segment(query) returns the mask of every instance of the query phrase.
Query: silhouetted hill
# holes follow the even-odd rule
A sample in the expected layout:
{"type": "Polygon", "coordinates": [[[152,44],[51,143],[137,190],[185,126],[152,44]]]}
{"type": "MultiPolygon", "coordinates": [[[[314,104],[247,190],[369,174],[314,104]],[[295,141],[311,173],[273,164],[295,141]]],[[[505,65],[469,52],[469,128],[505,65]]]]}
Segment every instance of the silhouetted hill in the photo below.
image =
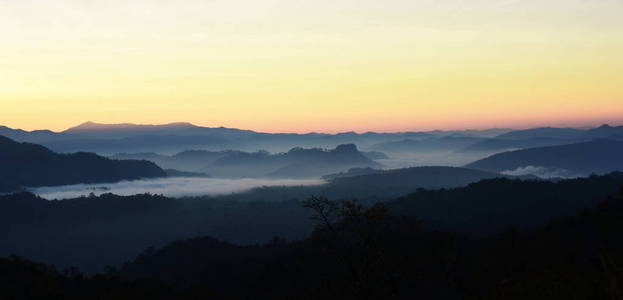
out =
{"type": "Polygon", "coordinates": [[[91,277],[85,276],[77,270],[73,269],[59,270],[53,266],[34,262],[20,257],[13,256],[8,258],[0,258],[0,299],[12,300],[31,299],[77,300],[92,299],[111,300],[160,299],[165,300],[183,297],[183,294],[175,291],[161,282],[153,281],[145,281],[133,282],[123,281],[115,274],[101,274],[91,277]]]}
{"type": "Polygon", "coordinates": [[[173,242],[155,251],[149,251],[140,255],[130,262],[125,264],[121,272],[124,278],[131,280],[154,278],[157,273],[169,273],[165,276],[171,279],[170,284],[179,288],[192,288],[198,282],[197,278],[202,278],[201,281],[209,283],[210,287],[225,290],[235,287],[240,283],[251,280],[260,273],[266,264],[280,252],[284,253],[286,249],[279,249],[275,247],[249,246],[242,246],[236,245],[208,237],[203,237],[173,242]],[[171,270],[170,273],[163,270],[171,270]]]}
{"type": "MultiPolygon", "coordinates": [[[[14,257],[0,260],[0,299],[307,299],[535,299],[618,299],[623,285],[621,281],[623,258],[623,198],[602,197],[606,192],[593,190],[593,195],[584,190],[580,195],[572,195],[571,204],[586,203],[593,206],[577,214],[550,220],[545,224],[532,229],[515,228],[487,238],[472,238],[453,231],[430,231],[422,227],[420,221],[412,217],[397,216],[383,206],[365,208],[351,202],[315,201],[320,209],[311,210],[318,217],[321,212],[328,212],[330,219],[317,218],[316,228],[311,236],[301,241],[290,242],[276,237],[264,245],[240,246],[209,237],[178,240],[160,248],[149,248],[124,265],[118,272],[111,268],[101,275],[85,276],[73,269],[60,274],[53,267],[14,257]]],[[[458,200],[469,195],[467,189],[484,189],[464,200],[475,201],[481,197],[502,201],[524,184],[532,186],[524,196],[533,196],[552,188],[563,192],[562,197],[586,187],[611,189],[611,185],[600,181],[621,178],[621,173],[609,177],[572,180],[546,186],[537,186],[545,183],[513,181],[498,179],[468,187],[458,194],[453,191],[435,191],[458,200]],[[501,183],[492,196],[485,194],[491,185],[501,183]],[[508,195],[496,191],[510,187],[508,195]]],[[[424,191],[420,200],[434,202],[444,200],[444,195],[428,198],[433,191],[424,191]]],[[[493,212],[500,220],[506,211],[493,212]]],[[[407,213],[417,208],[409,206],[407,213]]]]}
{"type": "Polygon", "coordinates": [[[498,136],[494,138],[485,140],[466,147],[460,151],[464,152],[496,152],[521,149],[571,144],[589,141],[593,139],[604,139],[623,140],[623,126],[613,127],[606,125],[587,130],[570,128],[557,128],[547,127],[512,131],[498,136]]]}
{"type": "MultiPolygon", "coordinates": [[[[154,153],[122,153],[111,156],[111,158],[118,159],[142,159],[151,161],[166,169],[175,169],[187,172],[208,171],[212,168],[212,164],[219,160],[224,160],[249,159],[248,163],[253,163],[262,164],[262,160],[270,160],[263,175],[270,176],[281,176],[280,171],[284,174],[290,173],[295,177],[317,177],[318,174],[324,174],[329,170],[336,168],[342,170],[341,162],[323,159],[318,160],[318,165],[312,166],[314,169],[309,166],[297,166],[297,162],[293,161],[290,167],[282,165],[286,159],[281,159],[267,158],[270,154],[264,151],[254,153],[250,153],[239,151],[217,151],[195,150],[189,150],[170,156],[162,155],[154,153]]],[[[370,160],[385,159],[389,158],[384,153],[376,152],[359,152],[370,160]]],[[[248,174],[242,173],[238,173],[239,167],[234,162],[233,170],[229,176],[240,177],[245,177],[254,176],[253,170],[248,174]]],[[[221,168],[218,162],[216,168],[221,168]]],[[[348,160],[343,161],[348,164],[348,160]]]]}
{"type": "Polygon", "coordinates": [[[86,136],[90,138],[100,138],[117,139],[135,136],[151,136],[156,135],[169,136],[173,135],[180,136],[209,136],[223,138],[227,136],[234,138],[256,134],[249,130],[242,130],[233,128],[217,127],[203,127],[183,122],[158,125],[122,124],[100,124],[92,122],[87,122],[62,132],[63,133],[75,136],[86,136]]]}
{"type": "Polygon", "coordinates": [[[215,161],[204,169],[208,173],[214,176],[231,177],[266,177],[289,178],[316,178],[326,174],[342,171],[355,167],[379,167],[380,165],[369,158],[357,149],[356,145],[339,145],[333,150],[294,148],[285,153],[273,154],[264,151],[254,153],[236,152],[231,153],[215,161]]]}
{"type": "Polygon", "coordinates": [[[141,131],[143,132],[148,131],[171,130],[184,129],[196,127],[189,123],[172,123],[160,125],[140,125],[128,123],[116,124],[102,124],[89,121],[76,126],[65,130],[65,132],[73,133],[92,132],[115,131],[141,131]]]}
{"type": "MultiPolygon", "coordinates": [[[[423,200],[432,203],[445,200],[445,196],[466,202],[479,201],[477,197],[486,197],[489,204],[503,201],[521,186],[528,185],[527,194],[534,196],[551,188],[565,193],[551,207],[561,204],[562,197],[571,195],[571,205],[588,204],[589,208],[561,217],[554,213],[547,220],[536,218],[532,229],[515,228],[487,238],[471,238],[452,231],[430,231],[421,227],[417,218],[399,217],[391,213],[404,213],[396,206],[387,213],[383,207],[362,208],[353,203],[326,202],[322,207],[330,211],[333,206],[341,216],[325,221],[321,217],[312,236],[300,242],[288,242],[278,239],[264,245],[240,247],[209,238],[199,238],[175,242],[160,249],[150,249],[122,267],[121,273],[124,278],[160,279],[180,288],[193,289],[213,288],[233,297],[269,299],[386,299],[617,299],[623,285],[620,281],[623,243],[619,237],[623,232],[623,200],[605,192],[572,194],[586,187],[612,189],[611,184],[602,185],[599,181],[606,178],[593,177],[593,181],[584,179],[555,183],[491,180],[464,189],[456,194],[452,191],[433,191],[444,195],[425,195],[423,199],[402,199],[397,202],[423,200]],[[491,184],[499,185],[491,196],[484,194],[491,184]],[[470,196],[468,189],[475,191],[483,189],[470,196]],[[508,193],[497,192],[510,187],[508,193]]],[[[531,212],[523,209],[511,215],[530,219],[531,212]]],[[[490,211],[497,221],[508,215],[506,211],[490,211]]],[[[407,206],[407,212],[417,212],[417,207],[407,206]]],[[[486,223],[487,219],[479,220],[477,215],[472,221],[486,223]]],[[[553,200],[546,196],[531,201],[553,200]]],[[[617,177],[620,185],[621,174],[612,174],[617,177]]]]}
{"type": "Polygon", "coordinates": [[[540,128],[536,128],[524,130],[517,130],[502,134],[496,137],[500,139],[514,140],[523,139],[537,139],[541,138],[560,139],[566,139],[570,140],[582,138],[588,132],[585,130],[570,128],[563,128],[543,127],[540,128]]]}
{"type": "Polygon", "coordinates": [[[610,195],[616,195],[618,190],[623,184],[623,173],[612,173],[601,177],[597,176],[588,178],[564,180],[556,182],[537,180],[514,180],[501,178],[485,180],[453,189],[421,190],[408,196],[391,202],[389,206],[395,215],[413,216],[423,221],[460,232],[483,233],[498,232],[506,228],[519,227],[531,227],[543,225],[554,218],[573,215],[592,207],[610,195]]]}
{"type": "Polygon", "coordinates": [[[484,171],[448,167],[416,167],[403,169],[383,170],[368,168],[354,168],[345,173],[335,173],[324,178],[329,180],[327,184],[315,186],[293,187],[271,187],[259,188],[247,193],[218,197],[222,199],[251,202],[269,199],[276,201],[301,200],[305,199],[311,195],[320,195],[339,200],[351,200],[356,199],[365,204],[371,204],[381,201],[387,201],[414,192],[420,188],[450,188],[463,186],[487,178],[518,178],[484,171]]]}
{"type": "Polygon", "coordinates": [[[53,132],[48,130],[44,130],[26,131],[18,129],[12,129],[4,126],[0,126],[0,135],[14,140],[18,140],[22,142],[26,142],[37,143],[39,142],[53,140],[57,135],[53,132]]]}
{"type": "Polygon", "coordinates": [[[233,150],[256,151],[260,149],[266,149],[272,152],[283,152],[295,147],[311,147],[332,148],[342,144],[356,144],[362,149],[372,149],[373,145],[381,146],[389,142],[388,148],[397,147],[397,151],[457,150],[468,147],[469,139],[520,140],[541,139],[541,142],[527,142],[504,146],[486,145],[477,146],[475,150],[482,151],[495,152],[512,149],[561,144],[556,140],[565,140],[575,142],[597,138],[622,139],[622,127],[611,127],[607,125],[589,130],[561,128],[540,128],[517,131],[506,129],[382,133],[372,132],[361,133],[347,132],[335,134],[312,133],[304,134],[280,133],[266,133],[222,127],[204,127],[186,123],[175,123],[160,125],[114,124],[100,124],[88,122],[62,132],[55,132],[43,130],[29,131],[0,127],[0,134],[21,142],[29,142],[41,144],[55,151],[64,152],[88,151],[107,155],[123,152],[139,152],[176,153],[188,149],[233,150]],[[584,133],[577,137],[577,132],[584,133]],[[423,139],[429,141],[420,143],[423,139]],[[548,143],[543,142],[549,139],[548,143]]]}
{"type": "Polygon", "coordinates": [[[606,139],[623,140],[623,126],[610,126],[606,124],[599,127],[591,129],[586,133],[586,137],[595,139],[597,138],[602,139],[606,139]]]}
{"type": "Polygon", "coordinates": [[[216,136],[190,135],[138,135],[116,139],[110,139],[104,138],[96,139],[88,137],[76,139],[66,139],[46,142],[44,145],[57,152],[65,152],[84,151],[95,152],[103,154],[109,154],[123,152],[148,152],[154,150],[165,153],[176,152],[180,149],[196,149],[200,148],[207,149],[222,150],[242,147],[241,145],[229,139],[216,136]]]}
{"type": "Polygon", "coordinates": [[[334,184],[342,186],[351,186],[354,190],[358,186],[386,188],[397,188],[412,187],[413,189],[422,188],[444,188],[461,186],[484,179],[503,177],[506,176],[495,173],[464,168],[448,167],[414,167],[412,168],[390,170],[381,170],[358,176],[339,176],[330,181],[334,184]]]}
{"type": "Polygon", "coordinates": [[[602,174],[623,169],[623,141],[599,140],[589,142],[556,146],[527,149],[502,153],[468,164],[466,167],[497,172],[510,171],[531,166],[558,169],[562,169],[585,175],[593,173],[602,174]]]}
{"type": "Polygon", "coordinates": [[[107,265],[118,265],[151,246],[158,247],[175,240],[207,235],[237,243],[250,244],[266,241],[276,235],[291,239],[305,238],[311,230],[309,214],[301,205],[299,200],[282,199],[280,193],[275,192],[268,196],[262,193],[261,200],[246,201],[233,195],[215,198],[210,197],[177,199],[153,195],[120,196],[105,194],[98,197],[85,197],[55,201],[47,200],[28,193],[24,193],[0,196],[0,257],[15,254],[62,267],[75,266],[86,272],[102,271],[107,265]]]}
{"type": "MultiPolygon", "coordinates": [[[[301,201],[312,195],[320,195],[336,199],[356,199],[363,204],[386,202],[397,207],[396,215],[414,215],[422,219],[427,227],[448,228],[461,227],[463,231],[496,232],[510,226],[529,226],[539,224],[549,216],[567,215],[583,207],[588,207],[605,195],[614,194],[623,183],[620,177],[606,176],[561,181],[555,184],[545,182],[494,180],[456,190],[417,191],[417,187],[455,187],[467,179],[450,178],[447,182],[435,180],[439,175],[425,176],[425,169],[402,171],[421,175],[398,180],[395,174],[387,174],[384,180],[381,175],[360,176],[336,180],[326,185],[313,187],[262,188],[246,193],[220,196],[176,199],[152,195],[118,196],[107,194],[97,197],[86,197],[56,201],[49,201],[27,193],[0,196],[0,256],[14,254],[64,267],[74,265],[90,272],[99,270],[108,265],[120,264],[150,246],[160,247],[172,241],[206,235],[225,241],[246,245],[266,242],[276,235],[289,240],[299,240],[308,236],[312,230],[309,211],[302,207],[301,201]],[[395,202],[390,200],[415,192],[415,194],[395,202]]],[[[435,171],[440,174],[469,172],[448,168],[435,171]]]]}
{"type": "Polygon", "coordinates": [[[479,142],[485,140],[484,138],[474,137],[469,137],[443,136],[445,137],[434,138],[430,138],[418,140],[405,139],[405,140],[389,142],[373,145],[372,148],[379,151],[383,151],[391,153],[399,152],[406,152],[411,153],[435,151],[451,151],[460,149],[479,142]]]}
{"type": "MultiPolygon", "coordinates": [[[[178,152],[185,149],[239,150],[254,151],[260,149],[269,149],[274,152],[278,152],[295,147],[334,147],[341,144],[350,143],[367,144],[383,140],[395,135],[412,136],[421,135],[425,133],[401,133],[395,134],[369,133],[359,134],[352,132],[347,132],[335,134],[320,134],[316,133],[304,134],[295,134],[281,133],[273,134],[221,127],[215,128],[198,126],[186,123],[176,123],[160,125],[112,124],[100,124],[88,122],[63,132],[61,134],[73,136],[82,139],[123,139],[134,142],[136,136],[175,136],[192,137],[199,140],[209,138],[214,141],[219,141],[223,144],[215,143],[197,142],[193,144],[189,141],[183,144],[177,143],[177,148],[166,147],[164,143],[157,145],[153,149],[159,152],[178,152]]],[[[54,146],[68,150],[73,144],[67,141],[54,146]]],[[[128,151],[127,148],[120,148],[117,152],[128,151]]],[[[101,151],[108,152],[107,148],[101,151]]],[[[100,146],[95,144],[92,148],[100,146]]]]}
{"type": "Polygon", "coordinates": [[[228,155],[236,153],[240,153],[240,151],[218,151],[196,150],[188,150],[169,156],[149,152],[145,153],[120,153],[110,156],[114,159],[140,159],[152,161],[161,167],[167,169],[176,169],[188,172],[195,172],[204,169],[215,161],[228,155]]]}
{"type": "Polygon", "coordinates": [[[542,137],[538,138],[514,139],[509,139],[495,138],[486,140],[473,144],[462,149],[459,151],[464,153],[471,152],[476,152],[495,153],[512,150],[533,148],[540,147],[562,145],[579,142],[576,140],[571,140],[542,137]]]}
{"type": "Polygon", "coordinates": [[[124,180],[159,177],[166,176],[165,172],[153,163],[145,161],[122,161],[112,160],[89,153],[57,154],[40,145],[25,143],[18,143],[8,138],[0,136],[0,179],[4,191],[17,189],[21,187],[30,187],[62,185],[84,183],[113,182],[124,180]]]}

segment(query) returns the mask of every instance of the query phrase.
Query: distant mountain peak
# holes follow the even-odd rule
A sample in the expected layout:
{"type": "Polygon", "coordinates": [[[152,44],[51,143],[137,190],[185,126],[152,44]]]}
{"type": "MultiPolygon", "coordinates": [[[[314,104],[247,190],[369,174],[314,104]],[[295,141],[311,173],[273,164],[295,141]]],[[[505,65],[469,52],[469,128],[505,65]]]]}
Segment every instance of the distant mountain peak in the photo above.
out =
{"type": "Polygon", "coordinates": [[[600,126],[593,129],[594,130],[615,130],[623,128],[623,126],[612,126],[608,124],[604,124],[600,126]]]}
{"type": "Polygon", "coordinates": [[[183,122],[178,122],[159,125],[145,124],[122,123],[118,124],[110,124],[98,123],[89,121],[68,129],[67,128],[66,132],[82,132],[87,131],[110,130],[126,130],[130,129],[165,128],[186,128],[197,127],[191,123],[183,122]]]}
{"type": "Polygon", "coordinates": [[[78,131],[90,131],[106,129],[110,129],[117,128],[115,129],[128,128],[133,127],[138,125],[136,125],[127,123],[121,124],[107,124],[97,123],[90,121],[88,121],[77,126],[70,128],[66,130],[67,132],[78,131]]]}
{"type": "Polygon", "coordinates": [[[197,127],[197,126],[191,123],[187,122],[173,122],[175,123],[170,123],[160,126],[173,127],[197,127]]]}

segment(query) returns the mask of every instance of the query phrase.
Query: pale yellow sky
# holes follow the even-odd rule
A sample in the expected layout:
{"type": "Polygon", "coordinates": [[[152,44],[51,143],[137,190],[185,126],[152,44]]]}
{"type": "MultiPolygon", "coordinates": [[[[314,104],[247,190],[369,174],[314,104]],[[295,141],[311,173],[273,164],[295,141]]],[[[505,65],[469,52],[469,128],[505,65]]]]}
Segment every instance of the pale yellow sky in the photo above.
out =
{"type": "Polygon", "coordinates": [[[581,125],[623,121],[623,0],[522,0],[395,0],[391,1],[365,0],[246,0],[125,1],[113,0],[0,0],[0,124],[20,128],[61,130],[84,121],[150,123],[185,121],[208,126],[225,126],[267,131],[360,131],[417,130],[439,128],[525,127],[536,125],[581,125]]]}

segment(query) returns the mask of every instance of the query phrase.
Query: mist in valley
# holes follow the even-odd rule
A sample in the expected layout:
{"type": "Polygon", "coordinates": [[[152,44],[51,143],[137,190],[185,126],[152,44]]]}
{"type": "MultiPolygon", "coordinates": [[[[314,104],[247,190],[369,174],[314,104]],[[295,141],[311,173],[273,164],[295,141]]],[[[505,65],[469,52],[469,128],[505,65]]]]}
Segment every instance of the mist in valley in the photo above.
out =
{"type": "Polygon", "coordinates": [[[170,178],[163,178],[129,181],[107,184],[83,184],[60,186],[32,188],[30,191],[39,196],[49,200],[75,198],[92,195],[97,196],[106,193],[111,193],[122,196],[127,196],[147,193],[172,197],[203,196],[214,196],[245,192],[256,188],[265,187],[309,186],[322,185],[326,181],[319,179],[272,179],[250,178],[231,179],[223,178],[185,177],[172,177],[170,178]]]}

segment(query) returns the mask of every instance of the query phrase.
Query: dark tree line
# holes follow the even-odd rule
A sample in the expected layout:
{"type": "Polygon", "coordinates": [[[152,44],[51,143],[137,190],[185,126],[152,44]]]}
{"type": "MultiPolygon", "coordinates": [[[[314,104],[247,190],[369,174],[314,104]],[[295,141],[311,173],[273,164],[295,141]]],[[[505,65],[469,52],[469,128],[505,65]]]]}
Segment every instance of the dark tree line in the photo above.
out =
{"type": "Polygon", "coordinates": [[[597,206],[573,216],[558,219],[538,229],[512,230],[482,239],[469,238],[457,233],[425,230],[417,219],[391,215],[385,205],[366,207],[351,201],[334,201],[321,197],[312,197],[304,203],[312,211],[316,226],[313,235],[302,241],[289,242],[276,237],[266,245],[238,246],[211,238],[199,238],[175,242],[159,249],[149,249],[117,270],[112,268],[104,274],[86,276],[74,269],[59,271],[52,267],[15,257],[0,259],[0,289],[3,299],[313,299],[620,299],[623,295],[623,190],[620,196],[605,199],[597,206]]]}
{"type": "MultiPolygon", "coordinates": [[[[311,235],[305,239],[288,241],[276,236],[268,243],[243,246],[208,237],[185,239],[147,250],[121,266],[96,275],[84,275],[74,268],[59,271],[52,267],[14,257],[0,260],[0,299],[315,299],[622,299],[623,284],[623,188],[616,197],[611,187],[616,183],[621,187],[620,173],[554,183],[517,181],[502,179],[487,180],[464,188],[430,191],[423,190],[395,201],[370,205],[348,200],[337,201],[321,196],[311,197],[302,203],[309,214],[295,217],[305,219],[310,215],[315,226],[311,235]],[[489,207],[487,215],[491,217],[528,220],[532,208],[551,212],[550,220],[538,220],[530,226],[507,226],[483,235],[428,224],[419,217],[417,208],[423,203],[440,203],[442,208],[456,205],[468,215],[481,216],[459,201],[479,206],[477,212],[489,207]],[[522,200],[528,203],[522,211],[516,202],[522,200]],[[507,210],[500,210],[497,203],[507,203],[507,210]],[[554,214],[556,205],[563,213],[554,214]],[[596,192],[602,188],[609,192],[596,192]]],[[[81,203],[90,203],[90,211],[98,211],[97,219],[120,218],[118,207],[125,207],[122,214],[137,216],[131,210],[144,212],[147,206],[154,210],[153,218],[172,225],[180,220],[167,220],[159,211],[177,211],[184,216],[185,210],[165,197],[140,195],[131,197],[106,196],[47,203],[48,206],[67,205],[63,210],[43,210],[41,201],[26,194],[18,201],[10,197],[1,198],[0,202],[16,214],[16,208],[33,205],[39,209],[26,209],[33,221],[54,212],[63,215],[70,209],[82,212],[81,203]]],[[[65,230],[75,226],[72,219],[66,218],[65,230]]],[[[10,224],[19,224],[21,218],[13,218],[10,224]]],[[[84,216],[84,220],[95,220],[90,216],[84,216]]],[[[249,219],[248,227],[255,226],[249,219]]]]}

